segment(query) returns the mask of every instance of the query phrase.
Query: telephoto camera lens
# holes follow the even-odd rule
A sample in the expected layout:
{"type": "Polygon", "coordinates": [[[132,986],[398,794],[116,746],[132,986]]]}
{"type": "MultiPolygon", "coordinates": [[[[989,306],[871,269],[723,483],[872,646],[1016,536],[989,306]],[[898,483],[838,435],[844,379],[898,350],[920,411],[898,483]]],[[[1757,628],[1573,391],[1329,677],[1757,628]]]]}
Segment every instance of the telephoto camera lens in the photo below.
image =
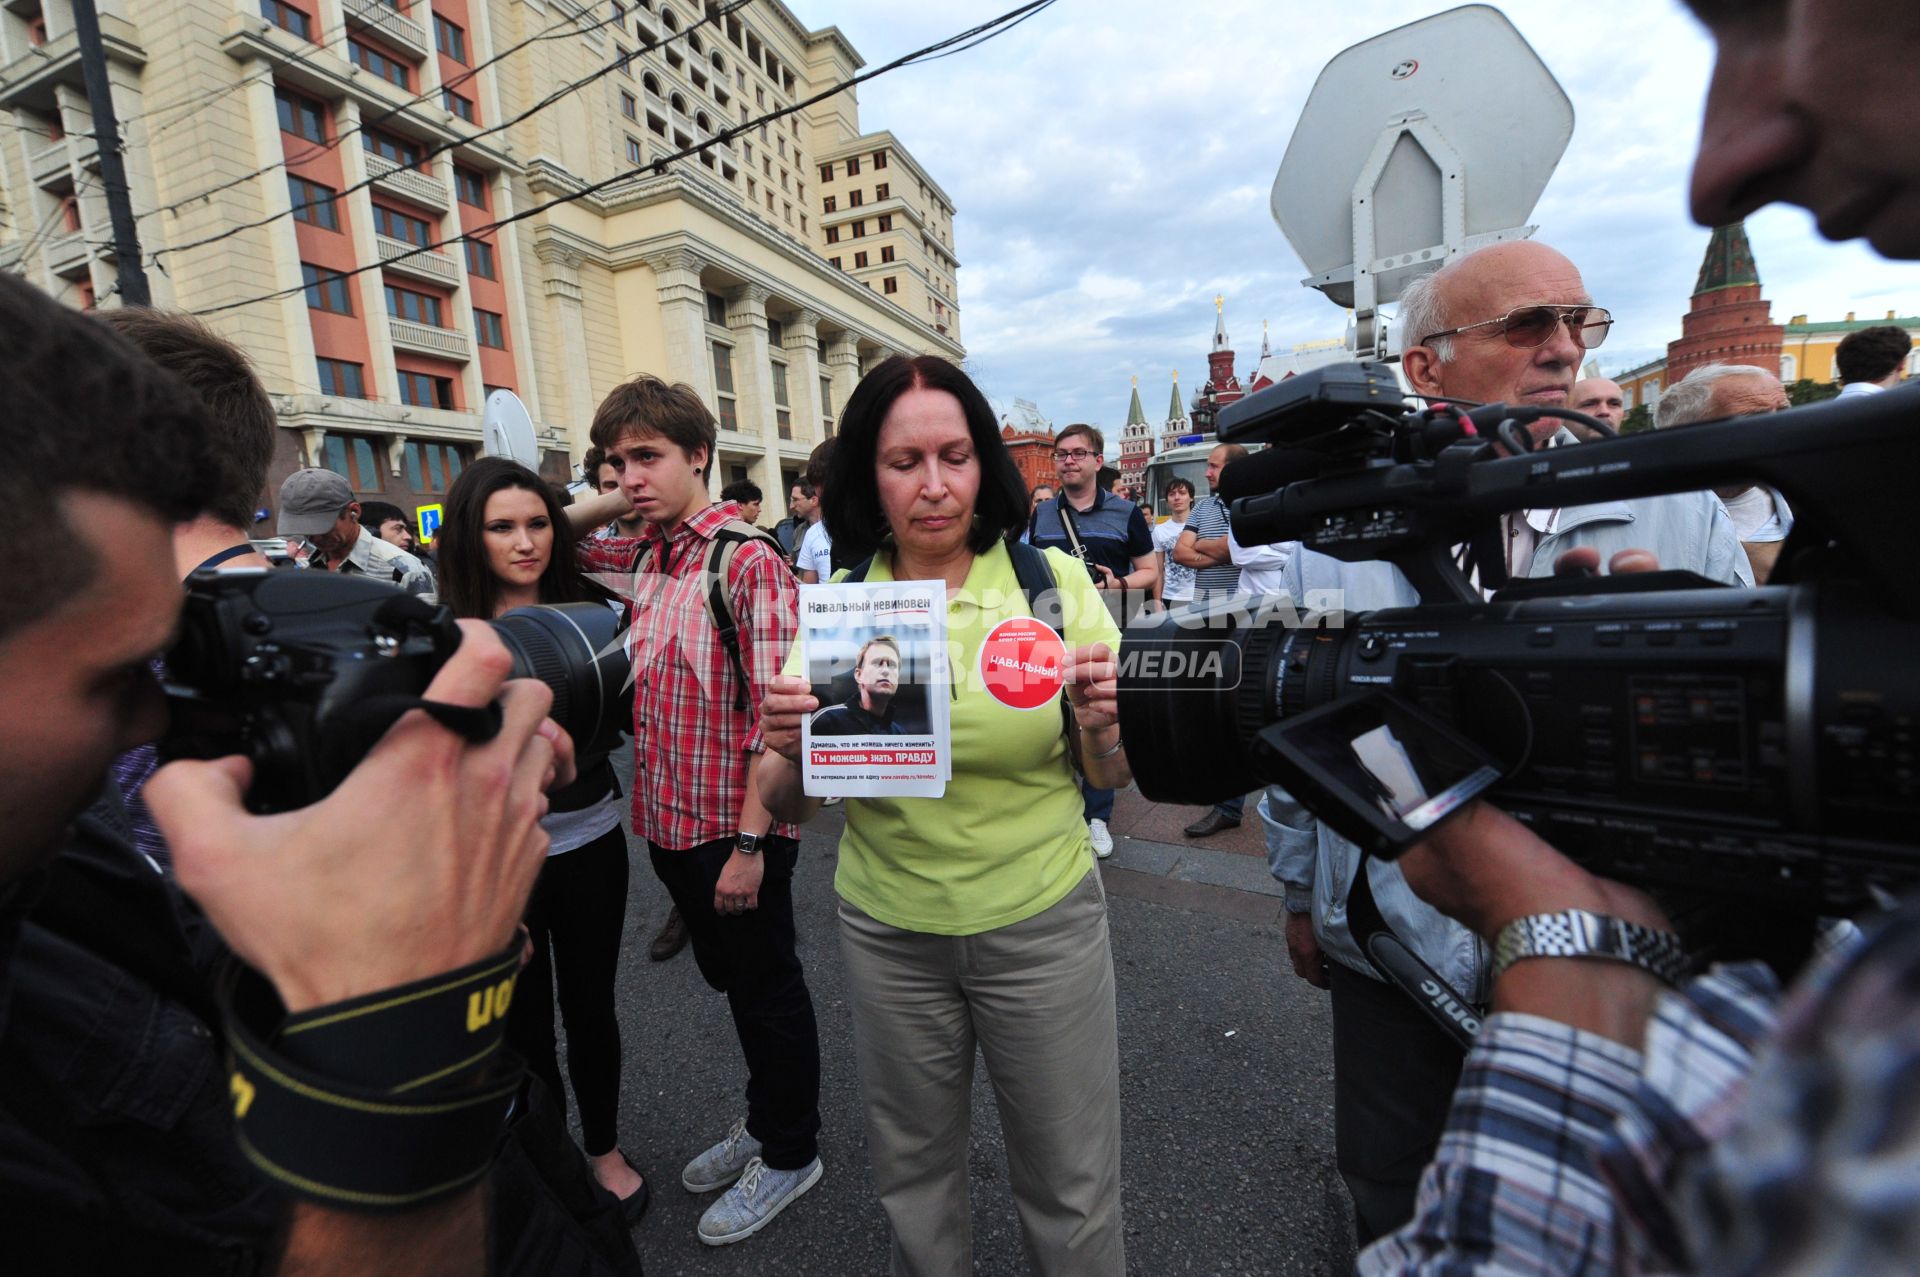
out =
{"type": "Polygon", "coordinates": [[[600,602],[518,607],[490,623],[513,657],[512,678],[537,678],[553,691],[550,717],[571,735],[578,761],[592,760],[612,750],[621,732],[631,727],[630,664],[620,614],[600,602]]]}

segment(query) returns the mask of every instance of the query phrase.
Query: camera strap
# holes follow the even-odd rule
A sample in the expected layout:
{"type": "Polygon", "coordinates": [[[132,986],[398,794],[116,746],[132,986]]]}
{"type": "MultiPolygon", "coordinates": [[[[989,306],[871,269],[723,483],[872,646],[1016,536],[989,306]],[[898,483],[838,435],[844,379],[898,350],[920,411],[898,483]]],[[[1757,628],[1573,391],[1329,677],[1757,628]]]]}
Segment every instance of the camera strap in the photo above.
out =
{"type": "Polygon", "coordinates": [[[502,713],[497,702],[481,706],[462,706],[403,693],[387,693],[367,697],[341,709],[333,718],[345,731],[358,732],[364,726],[377,736],[406,712],[417,709],[423,711],[441,725],[470,743],[483,743],[494,738],[502,724],[502,713]]]}
{"type": "Polygon", "coordinates": [[[518,935],[507,949],[483,961],[415,983],[289,1016],[269,980],[236,962],[219,988],[229,1050],[230,1083],[239,1147],[261,1172],[292,1194],[341,1208],[374,1211],[409,1209],[457,1193],[486,1174],[524,1070],[518,1058],[503,1050],[507,1013],[517,981],[522,944],[518,935]]]}
{"type": "Polygon", "coordinates": [[[1073,555],[1084,563],[1088,561],[1086,546],[1078,532],[1076,519],[1064,492],[1055,497],[1060,519],[1073,555]]]}
{"type": "Polygon", "coordinates": [[[1371,891],[1368,868],[1371,858],[1363,854],[1347,899],[1348,926],[1356,942],[1380,978],[1398,987],[1464,1052],[1470,1050],[1480,1027],[1479,1010],[1428,966],[1387,924],[1371,891]]]}

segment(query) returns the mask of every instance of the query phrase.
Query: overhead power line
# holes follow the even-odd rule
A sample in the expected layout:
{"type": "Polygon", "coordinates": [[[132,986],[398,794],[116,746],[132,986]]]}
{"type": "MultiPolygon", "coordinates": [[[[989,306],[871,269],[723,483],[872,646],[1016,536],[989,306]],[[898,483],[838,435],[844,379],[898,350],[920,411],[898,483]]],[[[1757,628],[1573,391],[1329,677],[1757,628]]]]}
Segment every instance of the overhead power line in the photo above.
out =
{"type": "MultiPolygon", "coordinates": [[[[696,155],[712,145],[727,143],[759,126],[787,116],[879,76],[960,47],[971,48],[1052,6],[1058,0],[1033,0],[999,16],[872,69],[840,81],[807,98],[750,119],[700,142],[572,192],[531,206],[512,215],[429,244],[418,246],[384,260],[333,274],[329,278],[351,278],[424,254],[459,244],[586,197],[650,171],[664,174],[670,165],[696,155]]],[[[304,293],[304,284],[192,312],[203,317],[304,293]]]]}

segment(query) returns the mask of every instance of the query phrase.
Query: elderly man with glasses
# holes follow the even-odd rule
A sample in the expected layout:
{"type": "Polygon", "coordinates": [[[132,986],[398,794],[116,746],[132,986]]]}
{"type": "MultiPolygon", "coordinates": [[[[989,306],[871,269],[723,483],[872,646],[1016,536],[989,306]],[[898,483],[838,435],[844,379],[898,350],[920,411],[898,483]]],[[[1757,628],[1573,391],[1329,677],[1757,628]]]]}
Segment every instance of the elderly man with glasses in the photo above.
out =
{"type": "MultiPolygon", "coordinates": [[[[1358,1239],[1362,1245],[1396,1229],[1412,1217],[1418,1176],[1433,1156],[1461,1070],[1462,1052],[1413,1002],[1372,968],[1351,920],[1369,895],[1386,925],[1434,971],[1473,1003],[1486,998],[1488,954],[1475,934],[1414,896],[1395,862],[1366,862],[1366,892],[1355,895],[1363,858],[1355,845],[1320,825],[1290,794],[1271,787],[1259,805],[1273,874],[1285,885],[1286,941],[1294,973],[1331,994],[1334,1029],[1336,1164],[1354,1199],[1358,1239]]],[[[1579,366],[1610,330],[1611,315],[1594,304],[1572,262],[1544,244],[1522,240],[1482,249],[1413,284],[1402,297],[1397,322],[1404,344],[1403,369],[1415,393],[1429,398],[1568,406],[1579,366]]],[[[1489,588],[1501,577],[1547,576],[1561,567],[1635,566],[1621,551],[1651,551],[1664,567],[1690,569],[1717,581],[1752,584],[1747,564],[1725,510],[1709,491],[1573,508],[1514,512],[1501,520],[1499,542],[1475,545],[1479,580],[1489,588]]],[[[1297,599],[1333,589],[1349,613],[1414,604],[1418,598],[1404,575],[1387,563],[1345,563],[1302,548],[1284,569],[1288,591],[1297,599]]],[[[1577,440],[1550,419],[1530,426],[1532,446],[1561,446],[1577,440]]]]}

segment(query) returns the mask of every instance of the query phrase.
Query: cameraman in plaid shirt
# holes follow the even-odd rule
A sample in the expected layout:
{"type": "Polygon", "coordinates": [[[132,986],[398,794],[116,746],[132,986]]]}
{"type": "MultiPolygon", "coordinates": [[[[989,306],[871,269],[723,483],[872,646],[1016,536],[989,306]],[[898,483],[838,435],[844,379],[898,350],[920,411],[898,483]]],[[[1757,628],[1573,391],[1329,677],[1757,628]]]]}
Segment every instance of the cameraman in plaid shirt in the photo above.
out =
{"type": "Polygon", "coordinates": [[[730,1187],[698,1224],[701,1241],[720,1246],[749,1236],[821,1178],[817,1152],[819,1059],[815,1015],[796,950],[791,888],[798,847],[793,826],[772,821],[752,783],[764,746],[755,710],[798,632],[796,583],[776,546],[758,540],[742,544],[733,556],[725,587],[737,620],[747,687],[742,686],[704,603],[704,576],[714,535],[741,514],[737,505],[708,498],[708,472],[716,441],[716,422],[693,389],[644,375],[616,387],[600,405],[591,427],[592,442],[619,474],[619,490],[575,503],[568,515],[582,531],[632,511],[645,521],[640,535],[582,539],[579,563],[634,605],[635,759],[633,830],[648,840],[652,864],[685,920],[702,977],[727,996],[748,1070],[747,1115],[683,1170],[682,1183],[692,1193],[730,1187]]]}

